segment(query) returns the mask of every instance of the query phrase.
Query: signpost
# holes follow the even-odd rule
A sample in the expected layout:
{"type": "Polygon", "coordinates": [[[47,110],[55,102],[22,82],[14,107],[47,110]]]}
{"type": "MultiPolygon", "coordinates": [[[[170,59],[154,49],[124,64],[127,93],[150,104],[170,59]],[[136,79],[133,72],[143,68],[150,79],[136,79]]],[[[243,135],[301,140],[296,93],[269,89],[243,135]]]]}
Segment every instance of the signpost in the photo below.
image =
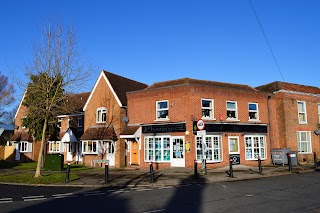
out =
{"type": "Polygon", "coordinates": [[[206,130],[204,130],[205,128],[205,122],[201,119],[200,118],[197,122],[197,127],[198,131],[197,132],[197,136],[203,138],[201,139],[202,147],[202,170],[203,174],[206,174],[206,146],[205,142],[206,130]]]}

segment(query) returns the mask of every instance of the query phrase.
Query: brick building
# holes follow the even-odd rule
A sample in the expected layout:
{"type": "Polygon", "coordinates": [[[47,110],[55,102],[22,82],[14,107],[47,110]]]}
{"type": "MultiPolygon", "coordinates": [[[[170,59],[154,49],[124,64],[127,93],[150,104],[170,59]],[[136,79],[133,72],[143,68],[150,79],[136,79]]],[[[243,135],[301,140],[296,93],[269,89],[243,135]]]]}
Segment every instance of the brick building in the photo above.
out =
{"type": "Polygon", "coordinates": [[[142,167],[148,167],[150,162],[154,163],[156,168],[171,167],[193,167],[195,160],[200,163],[203,157],[203,150],[205,150],[207,166],[213,168],[228,166],[230,157],[244,165],[257,165],[258,156],[263,160],[263,165],[271,162],[269,154],[270,150],[268,126],[269,121],[268,114],[268,94],[246,85],[224,83],[183,78],[181,79],[156,83],[142,90],[127,92],[128,104],[128,116],[129,120],[128,127],[122,132],[121,137],[125,139],[131,148],[130,155],[130,164],[138,164],[142,167]],[[204,137],[198,135],[196,124],[199,119],[204,120],[206,132],[204,137]],[[132,152],[134,146],[140,152],[132,152]]]}
{"type": "Polygon", "coordinates": [[[82,146],[80,138],[84,132],[84,117],[83,108],[90,94],[91,93],[87,93],[73,94],[68,95],[64,101],[63,112],[58,117],[58,126],[60,131],[58,136],[51,136],[48,140],[46,145],[46,150],[48,154],[64,154],[64,162],[82,162],[82,154],[81,152],[82,146]]]}
{"type": "Polygon", "coordinates": [[[126,93],[132,91],[144,89],[147,85],[106,71],[102,71],[97,80],[84,107],[84,113],[85,117],[84,124],[84,133],[81,137],[83,162],[84,164],[93,166],[96,160],[108,160],[110,166],[120,167],[124,167],[126,163],[126,143],[119,137],[124,128],[127,124],[127,98],[126,93]]]}
{"type": "Polygon", "coordinates": [[[298,159],[299,163],[313,163],[313,152],[320,153],[319,139],[320,119],[319,121],[320,109],[320,89],[316,87],[301,85],[290,83],[276,81],[268,84],[257,87],[258,90],[269,93],[270,98],[269,102],[270,108],[270,129],[271,135],[270,139],[271,143],[271,148],[290,148],[290,151],[296,151],[298,154],[298,159]]]}

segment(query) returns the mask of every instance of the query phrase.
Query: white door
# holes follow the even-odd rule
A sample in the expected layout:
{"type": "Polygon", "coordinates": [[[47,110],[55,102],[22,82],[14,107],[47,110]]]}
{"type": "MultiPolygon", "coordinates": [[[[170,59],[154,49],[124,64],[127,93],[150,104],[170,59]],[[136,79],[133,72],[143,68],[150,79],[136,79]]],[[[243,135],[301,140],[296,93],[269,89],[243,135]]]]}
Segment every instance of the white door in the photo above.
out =
{"type": "Polygon", "coordinates": [[[115,146],[114,142],[107,142],[106,158],[106,160],[109,160],[109,165],[111,166],[115,166],[115,146]]]}
{"type": "Polygon", "coordinates": [[[20,142],[16,143],[15,144],[15,160],[19,161],[20,159],[20,151],[19,146],[20,148],[20,142]]]}
{"type": "Polygon", "coordinates": [[[171,137],[171,146],[169,147],[172,147],[171,165],[173,167],[185,167],[185,160],[184,143],[184,137],[171,137]]]}
{"type": "Polygon", "coordinates": [[[82,144],[81,140],[78,144],[77,142],[77,152],[76,150],[77,161],[82,162],[82,144]]]}
{"type": "Polygon", "coordinates": [[[71,142],[69,143],[67,143],[67,161],[72,161],[73,159],[74,146],[75,144],[71,142]]]}

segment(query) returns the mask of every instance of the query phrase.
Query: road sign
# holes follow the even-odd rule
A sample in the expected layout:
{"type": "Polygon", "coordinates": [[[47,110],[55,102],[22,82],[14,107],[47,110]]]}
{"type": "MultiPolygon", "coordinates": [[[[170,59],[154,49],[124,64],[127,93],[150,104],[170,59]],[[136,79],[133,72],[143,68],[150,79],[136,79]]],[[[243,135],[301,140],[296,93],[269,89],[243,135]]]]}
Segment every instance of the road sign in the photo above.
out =
{"type": "Polygon", "coordinates": [[[204,130],[205,126],[205,124],[203,120],[201,119],[200,118],[197,122],[197,126],[198,130],[204,130]]]}
{"type": "Polygon", "coordinates": [[[207,135],[206,134],[206,130],[200,130],[202,131],[197,131],[197,136],[199,137],[207,135]]]}

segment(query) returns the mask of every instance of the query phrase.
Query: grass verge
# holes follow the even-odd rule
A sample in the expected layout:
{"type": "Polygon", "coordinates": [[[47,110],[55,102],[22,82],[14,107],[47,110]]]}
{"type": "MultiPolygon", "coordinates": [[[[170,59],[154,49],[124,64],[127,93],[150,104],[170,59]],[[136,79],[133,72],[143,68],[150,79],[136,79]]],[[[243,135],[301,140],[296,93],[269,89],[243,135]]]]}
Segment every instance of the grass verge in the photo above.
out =
{"type": "MultiPolygon", "coordinates": [[[[0,182],[13,183],[17,183],[36,184],[48,184],[63,183],[65,182],[66,174],[64,173],[47,173],[43,172],[42,176],[38,178],[34,178],[34,172],[29,172],[27,173],[19,173],[7,175],[0,176],[0,182]]],[[[70,174],[69,180],[71,181],[75,180],[79,178],[77,174],[70,174]]]]}

